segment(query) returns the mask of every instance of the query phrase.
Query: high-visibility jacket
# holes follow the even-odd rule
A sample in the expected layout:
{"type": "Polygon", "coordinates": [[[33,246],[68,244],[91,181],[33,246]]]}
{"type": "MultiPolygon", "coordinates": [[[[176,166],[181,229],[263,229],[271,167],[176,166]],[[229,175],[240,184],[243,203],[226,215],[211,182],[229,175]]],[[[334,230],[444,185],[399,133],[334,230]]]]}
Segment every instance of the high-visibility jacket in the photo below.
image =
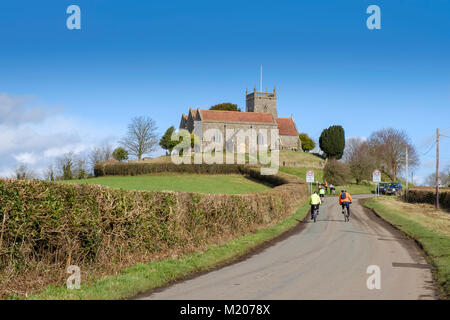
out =
{"type": "Polygon", "coordinates": [[[319,205],[321,204],[321,200],[319,195],[315,194],[312,194],[310,198],[309,203],[311,205],[315,205],[319,204],[319,205]]]}
{"type": "Polygon", "coordinates": [[[319,194],[321,195],[325,195],[325,189],[323,188],[319,190],[319,194]]]}
{"type": "Polygon", "coordinates": [[[345,192],[345,199],[342,199],[341,197],[342,193],[340,194],[339,195],[339,204],[341,204],[345,202],[352,203],[352,199],[351,195],[347,192],[345,192]]]}

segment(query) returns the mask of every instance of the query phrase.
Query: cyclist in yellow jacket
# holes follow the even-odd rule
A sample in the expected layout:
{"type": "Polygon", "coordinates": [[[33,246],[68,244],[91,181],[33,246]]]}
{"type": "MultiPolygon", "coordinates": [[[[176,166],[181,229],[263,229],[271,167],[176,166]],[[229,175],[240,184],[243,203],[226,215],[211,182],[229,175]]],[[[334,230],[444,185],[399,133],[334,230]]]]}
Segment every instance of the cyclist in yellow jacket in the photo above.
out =
{"type": "Polygon", "coordinates": [[[314,193],[310,196],[309,203],[311,206],[311,219],[313,219],[313,215],[314,207],[317,207],[317,215],[319,212],[319,208],[321,203],[322,203],[320,198],[316,191],[314,191],[314,193]]]}

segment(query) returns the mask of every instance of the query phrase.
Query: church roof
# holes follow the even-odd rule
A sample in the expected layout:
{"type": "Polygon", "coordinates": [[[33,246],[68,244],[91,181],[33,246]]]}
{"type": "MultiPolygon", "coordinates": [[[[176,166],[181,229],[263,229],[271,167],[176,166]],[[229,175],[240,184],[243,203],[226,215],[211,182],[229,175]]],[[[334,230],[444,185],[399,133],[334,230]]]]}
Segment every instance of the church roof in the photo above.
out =
{"type": "Polygon", "coordinates": [[[278,124],[279,131],[279,135],[290,135],[294,136],[294,135],[298,136],[298,132],[296,128],[295,124],[292,118],[277,118],[276,120],[278,124]]]}
{"type": "Polygon", "coordinates": [[[209,121],[235,122],[244,122],[267,123],[275,123],[271,113],[242,112],[234,111],[207,110],[199,109],[202,120],[209,121]]]}

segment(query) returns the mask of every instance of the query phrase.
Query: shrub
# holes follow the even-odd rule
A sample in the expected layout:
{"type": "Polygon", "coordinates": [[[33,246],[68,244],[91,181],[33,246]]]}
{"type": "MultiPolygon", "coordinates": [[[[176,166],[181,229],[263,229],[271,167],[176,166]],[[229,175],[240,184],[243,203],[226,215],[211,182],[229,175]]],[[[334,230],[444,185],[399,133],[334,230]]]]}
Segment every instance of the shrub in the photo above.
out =
{"type": "Polygon", "coordinates": [[[350,171],[348,167],[345,163],[333,159],[329,159],[324,168],[324,180],[336,186],[340,186],[344,185],[348,183],[350,179],[350,171]]]}
{"type": "Polygon", "coordinates": [[[128,151],[121,147],[117,147],[113,152],[112,155],[115,160],[120,161],[127,160],[128,158],[128,151]]]}
{"type": "MultiPolygon", "coordinates": [[[[416,203],[422,203],[435,204],[436,198],[436,191],[432,188],[425,188],[421,189],[409,189],[408,194],[406,200],[407,202],[416,203]]],[[[443,209],[450,210],[450,189],[447,188],[439,191],[439,200],[440,208],[443,209]]]]}
{"type": "MultiPolygon", "coordinates": [[[[1,225],[0,256],[0,298],[17,294],[31,293],[42,289],[49,284],[55,285],[64,283],[67,278],[66,267],[71,264],[79,266],[82,271],[83,283],[93,278],[117,272],[124,267],[138,263],[157,260],[203,249],[209,244],[220,243],[249,232],[275,224],[286,217],[307,198],[305,185],[301,179],[289,175],[261,176],[258,168],[239,166],[210,166],[210,170],[202,165],[191,170],[240,172],[279,186],[267,191],[240,195],[187,193],[159,191],[128,191],[93,185],[79,185],[38,181],[0,179],[0,221],[1,225]]],[[[96,169],[109,171],[120,170],[137,172],[141,170],[162,170],[171,167],[130,164],[129,169],[119,163],[104,164],[96,169]]]]}

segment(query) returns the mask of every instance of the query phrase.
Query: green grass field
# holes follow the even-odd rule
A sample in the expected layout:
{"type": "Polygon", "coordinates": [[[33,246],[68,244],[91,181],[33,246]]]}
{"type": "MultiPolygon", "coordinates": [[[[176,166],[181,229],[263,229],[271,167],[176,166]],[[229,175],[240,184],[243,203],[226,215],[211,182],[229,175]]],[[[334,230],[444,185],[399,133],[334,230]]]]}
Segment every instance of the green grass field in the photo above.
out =
{"type": "Polygon", "coordinates": [[[427,260],[437,269],[433,270],[434,277],[441,289],[441,297],[444,299],[450,299],[450,217],[447,212],[440,210],[436,210],[432,205],[424,204],[409,204],[392,197],[369,198],[365,203],[366,207],[374,209],[377,214],[403,232],[416,240],[421,244],[427,255],[427,260]]]}
{"type": "Polygon", "coordinates": [[[65,182],[81,184],[93,184],[128,190],[166,190],[186,192],[211,193],[216,194],[220,193],[229,194],[235,194],[257,192],[268,190],[271,188],[270,186],[251,180],[241,175],[206,175],[184,174],[165,174],[163,175],[118,176],[113,176],[93,178],[88,179],[64,181],[65,182]]]}

